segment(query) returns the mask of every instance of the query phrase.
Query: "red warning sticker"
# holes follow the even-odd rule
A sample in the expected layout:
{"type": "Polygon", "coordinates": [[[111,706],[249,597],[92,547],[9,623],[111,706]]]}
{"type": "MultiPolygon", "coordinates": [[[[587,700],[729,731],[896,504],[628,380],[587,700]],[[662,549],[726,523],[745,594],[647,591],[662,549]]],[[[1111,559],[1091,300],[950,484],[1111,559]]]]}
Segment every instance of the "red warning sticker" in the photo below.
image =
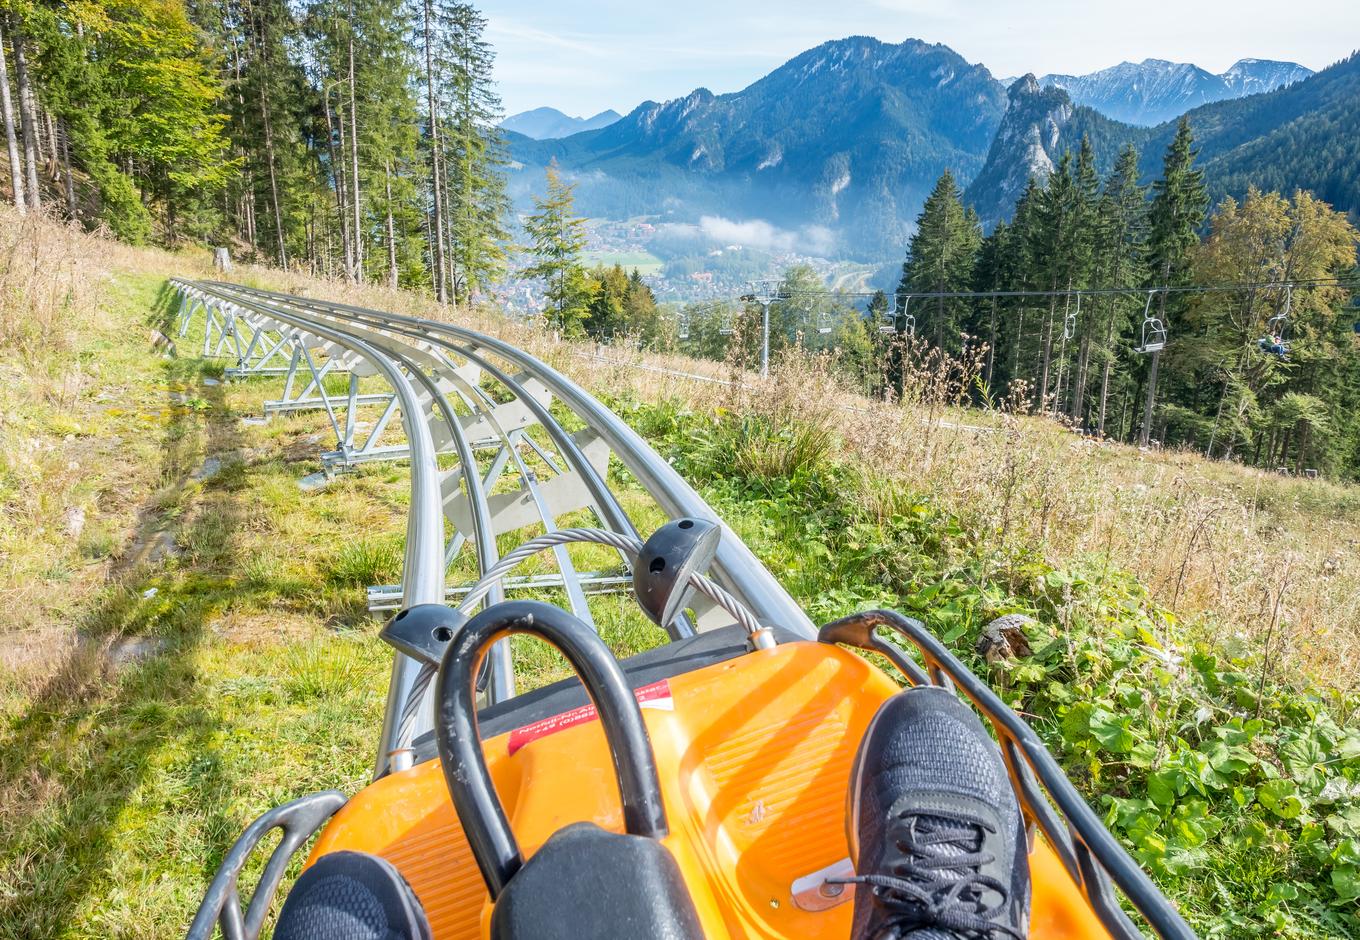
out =
{"type": "MultiPolygon", "coordinates": [[[[528,743],[574,726],[595,720],[599,717],[595,705],[589,704],[532,723],[512,731],[508,739],[508,754],[512,755],[528,743]]],[[[667,679],[635,689],[634,694],[641,708],[668,711],[674,711],[674,703],[667,679]]]]}

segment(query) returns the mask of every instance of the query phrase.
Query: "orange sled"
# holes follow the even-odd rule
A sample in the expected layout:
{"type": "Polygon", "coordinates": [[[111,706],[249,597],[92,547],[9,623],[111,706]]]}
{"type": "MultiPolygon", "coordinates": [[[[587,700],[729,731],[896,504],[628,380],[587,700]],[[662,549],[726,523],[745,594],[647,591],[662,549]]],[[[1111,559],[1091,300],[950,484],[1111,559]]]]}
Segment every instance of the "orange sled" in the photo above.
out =
{"type": "Polygon", "coordinates": [[[1115,900],[1115,886],[1153,931],[1166,939],[1195,936],[1088,807],[1028,726],[917,622],[888,611],[867,612],[826,625],[813,642],[771,628],[735,625],[674,642],[619,662],[591,629],[560,608],[534,601],[508,601],[468,618],[436,604],[411,609],[397,638],[392,623],[383,634],[401,650],[441,664],[435,684],[435,731],[415,741],[412,767],[380,777],[351,798],[330,790],[277,808],[256,821],[229,852],[189,932],[190,940],[211,937],[216,923],[229,940],[258,937],[289,858],[320,828],[307,863],[339,849],[374,853],[392,861],[418,894],[437,940],[659,936],[723,938],[849,938],[854,887],[832,882],[851,873],[845,826],[852,760],[871,718],[900,683],[847,646],[881,654],[912,684],[942,684],[963,693],[992,723],[1029,827],[1033,940],[1131,939],[1143,936],[1115,900]],[[535,635],[558,647],[580,676],[481,709],[475,705],[479,667],[493,644],[514,633],[535,635]],[[236,880],[255,844],[273,827],[284,832],[244,913],[236,900],[236,880]],[[908,657],[894,639],[915,645],[925,666],[908,657]],[[438,649],[425,640],[430,636],[452,637],[438,649]]]}

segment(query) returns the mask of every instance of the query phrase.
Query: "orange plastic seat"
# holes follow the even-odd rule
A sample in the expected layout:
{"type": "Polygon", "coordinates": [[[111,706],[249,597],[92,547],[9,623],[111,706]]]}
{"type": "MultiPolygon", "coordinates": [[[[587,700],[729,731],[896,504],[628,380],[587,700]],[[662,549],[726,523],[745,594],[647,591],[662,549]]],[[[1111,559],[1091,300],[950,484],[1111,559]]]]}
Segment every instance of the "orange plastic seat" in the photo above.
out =
{"type": "MultiPolygon", "coordinates": [[[[844,825],[850,767],[860,740],[877,707],[899,687],[864,659],[836,646],[798,641],[744,655],[656,683],[639,694],[656,758],[671,832],[663,842],[679,863],[708,938],[828,938],[849,937],[852,892],[829,896],[794,884],[849,860],[844,825]]],[[[397,865],[421,899],[437,940],[470,940],[487,936],[491,908],[485,886],[457,820],[438,761],[429,761],[371,783],[336,814],[319,837],[308,863],[329,852],[350,848],[382,855],[397,865]]],[[[602,729],[590,710],[579,710],[484,741],[484,752],[501,800],[526,857],[569,822],[589,820],[614,831],[623,831],[617,785],[602,729]]],[[[1036,940],[1085,940],[1108,937],[1056,855],[1039,839],[1029,857],[1034,885],[1031,936],[1036,940]]]]}

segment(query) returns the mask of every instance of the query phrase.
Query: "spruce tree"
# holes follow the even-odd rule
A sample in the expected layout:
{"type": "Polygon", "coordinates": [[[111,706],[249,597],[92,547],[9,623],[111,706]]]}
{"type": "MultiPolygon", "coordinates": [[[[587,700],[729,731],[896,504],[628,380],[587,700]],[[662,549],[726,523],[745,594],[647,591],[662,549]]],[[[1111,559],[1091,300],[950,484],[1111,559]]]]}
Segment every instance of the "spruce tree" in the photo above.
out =
{"type": "MultiPolygon", "coordinates": [[[[951,173],[947,169],[940,177],[917,219],[916,230],[910,240],[907,258],[903,265],[899,292],[938,293],[965,291],[969,289],[976,254],[981,242],[981,234],[976,215],[964,209],[961,203],[961,193],[951,173]]],[[[961,301],[938,297],[916,308],[930,317],[929,331],[937,348],[952,353],[958,351],[961,320],[968,307],[961,301]]]]}
{"type": "Polygon", "coordinates": [[[506,161],[502,134],[497,125],[502,115],[493,77],[494,52],[485,38],[486,20],[470,3],[449,1],[440,7],[437,56],[443,77],[439,170],[443,177],[435,182],[443,188],[450,290],[449,295],[454,302],[467,302],[505,272],[507,234],[504,221],[509,211],[503,172],[506,161]]]}
{"type": "MultiPolygon", "coordinates": [[[[1194,166],[1196,154],[1189,119],[1184,116],[1179,121],[1176,134],[1164,157],[1162,177],[1153,183],[1154,195],[1149,212],[1149,235],[1147,249],[1149,287],[1181,286],[1189,282],[1193,251],[1199,243],[1199,232],[1204,223],[1209,201],[1202,172],[1194,166]]],[[[1140,444],[1147,445],[1152,431],[1160,353],[1150,354],[1146,385],[1146,402],[1141,428],[1140,444]]],[[[1182,314],[1185,308],[1183,299],[1169,301],[1167,291],[1158,294],[1157,311],[1163,324],[1170,328],[1169,317],[1182,314]]]]}
{"type": "Polygon", "coordinates": [[[545,280],[547,306],[545,313],[548,322],[568,336],[580,332],[588,311],[590,288],[580,257],[586,241],[584,220],[576,216],[574,208],[574,185],[564,182],[554,160],[546,169],[546,194],[534,198],[535,212],[527,217],[524,224],[530,240],[530,252],[535,262],[521,272],[523,277],[545,280]]]}
{"type": "MultiPolygon", "coordinates": [[[[1105,183],[1100,202],[1096,239],[1097,276],[1101,282],[1117,287],[1140,285],[1145,278],[1144,255],[1147,232],[1147,190],[1139,181],[1138,152],[1131,145],[1124,148],[1105,183]]],[[[1112,374],[1118,358],[1116,340],[1128,329],[1131,315],[1141,311],[1140,299],[1123,295],[1110,295],[1100,300],[1102,325],[1099,343],[1094,354],[1101,372],[1094,432],[1101,436],[1105,435],[1112,374]]]]}

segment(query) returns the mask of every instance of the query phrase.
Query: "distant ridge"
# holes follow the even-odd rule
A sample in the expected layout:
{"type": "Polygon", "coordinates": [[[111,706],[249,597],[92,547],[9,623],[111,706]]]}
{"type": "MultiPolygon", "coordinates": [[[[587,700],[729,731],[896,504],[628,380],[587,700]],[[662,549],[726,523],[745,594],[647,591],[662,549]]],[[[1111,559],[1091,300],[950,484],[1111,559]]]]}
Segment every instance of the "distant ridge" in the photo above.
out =
{"type": "Polygon", "coordinates": [[[1138,63],[1126,62],[1086,75],[1048,74],[1038,79],[1040,86],[1060,88],[1067,92],[1074,104],[1092,107],[1108,117],[1131,124],[1150,126],[1165,122],[1201,105],[1275,90],[1310,77],[1314,72],[1298,63],[1247,58],[1240,60],[1223,73],[1215,75],[1195,65],[1150,58],[1138,63]]]}
{"type": "Polygon", "coordinates": [[[537,140],[566,137],[573,134],[605,127],[619,120],[623,116],[610,108],[589,118],[572,117],[552,107],[543,107],[506,117],[499,126],[537,140]]]}

